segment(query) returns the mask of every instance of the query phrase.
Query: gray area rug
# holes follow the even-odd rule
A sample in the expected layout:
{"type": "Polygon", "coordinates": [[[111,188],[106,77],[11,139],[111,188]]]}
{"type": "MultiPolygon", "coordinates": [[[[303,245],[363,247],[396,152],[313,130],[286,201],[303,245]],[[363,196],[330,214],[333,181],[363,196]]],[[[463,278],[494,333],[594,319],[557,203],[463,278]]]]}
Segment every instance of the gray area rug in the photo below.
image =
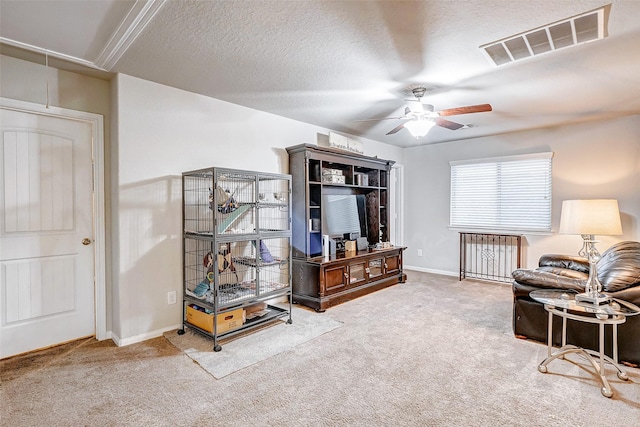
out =
{"type": "Polygon", "coordinates": [[[197,363],[206,371],[216,378],[220,379],[237,371],[265,360],[273,356],[294,348],[341,326],[341,322],[334,320],[324,313],[319,313],[294,306],[292,313],[293,324],[286,324],[287,317],[276,321],[260,329],[221,341],[222,351],[218,352],[213,352],[213,339],[204,336],[187,328],[185,335],[178,335],[176,330],[167,332],[163,335],[174,345],[197,363]]]}

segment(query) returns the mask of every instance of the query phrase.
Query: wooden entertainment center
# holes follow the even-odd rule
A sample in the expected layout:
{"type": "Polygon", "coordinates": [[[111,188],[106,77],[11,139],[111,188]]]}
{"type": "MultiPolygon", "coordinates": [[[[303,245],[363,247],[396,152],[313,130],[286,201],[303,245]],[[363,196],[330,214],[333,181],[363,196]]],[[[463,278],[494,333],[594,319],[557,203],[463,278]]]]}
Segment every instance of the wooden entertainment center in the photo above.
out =
{"type": "Polygon", "coordinates": [[[323,311],[330,307],[405,280],[402,258],[404,248],[391,246],[377,248],[378,244],[389,241],[390,214],[388,204],[390,200],[389,176],[393,161],[381,159],[350,152],[308,144],[303,144],[287,148],[292,179],[292,301],[323,311]],[[338,251],[334,255],[323,256],[322,244],[324,216],[323,199],[324,195],[353,195],[364,196],[366,208],[367,249],[353,251],[338,251]]]}

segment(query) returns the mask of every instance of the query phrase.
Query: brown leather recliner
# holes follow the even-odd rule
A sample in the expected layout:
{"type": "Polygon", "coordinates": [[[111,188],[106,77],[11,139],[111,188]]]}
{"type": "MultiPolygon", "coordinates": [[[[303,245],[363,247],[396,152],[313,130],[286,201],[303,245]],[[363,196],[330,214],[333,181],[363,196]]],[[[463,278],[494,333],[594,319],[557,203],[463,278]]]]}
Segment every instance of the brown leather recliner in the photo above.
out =
{"type": "MultiPolygon", "coordinates": [[[[531,299],[528,294],[535,289],[572,289],[583,293],[589,270],[589,262],[581,257],[562,255],[543,255],[539,261],[539,267],[535,270],[517,269],[512,274],[512,288],[514,297],[513,312],[513,328],[515,336],[519,338],[527,338],[547,343],[548,315],[542,304],[531,299]]],[[[598,278],[603,286],[603,292],[615,298],[630,302],[640,307],[640,242],[624,241],[614,245],[604,252],[597,266],[598,278]]],[[[640,315],[627,317],[626,323],[618,326],[618,349],[619,361],[635,366],[640,366],[640,315]]],[[[598,325],[568,320],[567,325],[567,343],[598,351],[598,325]]],[[[561,319],[554,315],[553,340],[555,346],[561,345],[561,319]]],[[[605,335],[605,352],[611,357],[612,339],[611,326],[606,326],[605,335]]]]}

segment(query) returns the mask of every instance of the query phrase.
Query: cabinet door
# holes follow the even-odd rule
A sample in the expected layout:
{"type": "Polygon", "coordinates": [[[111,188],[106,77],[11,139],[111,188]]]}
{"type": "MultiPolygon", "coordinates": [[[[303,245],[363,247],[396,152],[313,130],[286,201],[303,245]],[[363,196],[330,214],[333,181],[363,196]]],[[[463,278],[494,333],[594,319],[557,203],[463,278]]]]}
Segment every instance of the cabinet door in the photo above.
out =
{"type": "Polygon", "coordinates": [[[349,265],[349,286],[352,287],[358,286],[362,284],[366,281],[366,270],[367,266],[365,260],[360,262],[354,262],[349,265]]]}
{"type": "Polygon", "coordinates": [[[398,254],[394,255],[385,257],[384,263],[385,262],[384,268],[385,266],[385,274],[394,274],[399,272],[400,270],[400,256],[401,255],[398,254]]]}
{"type": "Polygon", "coordinates": [[[341,290],[345,289],[348,282],[349,276],[347,270],[347,266],[343,264],[339,265],[333,265],[325,267],[322,274],[324,293],[329,294],[337,292],[341,290]]]}
{"type": "Polygon", "coordinates": [[[383,275],[384,271],[383,267],[384,265],[383,258],[373,258],[368,261],[368,275],[369,279],[374,279],[379,276],[383,275]]]}

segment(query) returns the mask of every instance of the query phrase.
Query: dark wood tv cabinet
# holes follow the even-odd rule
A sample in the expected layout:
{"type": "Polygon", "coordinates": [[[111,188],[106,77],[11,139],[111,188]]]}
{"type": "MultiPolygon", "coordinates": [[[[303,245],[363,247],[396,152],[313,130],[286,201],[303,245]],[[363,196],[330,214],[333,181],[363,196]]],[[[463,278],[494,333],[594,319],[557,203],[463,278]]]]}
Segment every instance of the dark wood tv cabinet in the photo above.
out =
{"type": "Polygon", "coordinates": [[[405,280],[402,265],[403,247],[395,247],[380,249],[371,249],[390,240],[390,204],[391,199],[390,172],[394,161],[359,154],[310,144],[287,147],[292,185],[292,301],[323,311],[330,307],[405,280]],[[368,250],[345,252],[338,251],[337,255],[323,256],[322,239],[327,230],[322,230],[328,211],[323,201],[325,195],[356,195],[365,199],[366,211],[366,224],[362,235],[366,237],[368,250]]]}
{"type": "Polygon", "coordinates": [[[406,281],[406,275],[403,271],[403,253],[404,247],[392,247],[383,249],[372,249],[364,251],[350,252],[342,252],[326,257],[321,256],[307,259],[293,259],[293,292],[292,297],[294,303],[299,303],[313,308],[320,313],[328,308],[398,283],[406,281]]]}

